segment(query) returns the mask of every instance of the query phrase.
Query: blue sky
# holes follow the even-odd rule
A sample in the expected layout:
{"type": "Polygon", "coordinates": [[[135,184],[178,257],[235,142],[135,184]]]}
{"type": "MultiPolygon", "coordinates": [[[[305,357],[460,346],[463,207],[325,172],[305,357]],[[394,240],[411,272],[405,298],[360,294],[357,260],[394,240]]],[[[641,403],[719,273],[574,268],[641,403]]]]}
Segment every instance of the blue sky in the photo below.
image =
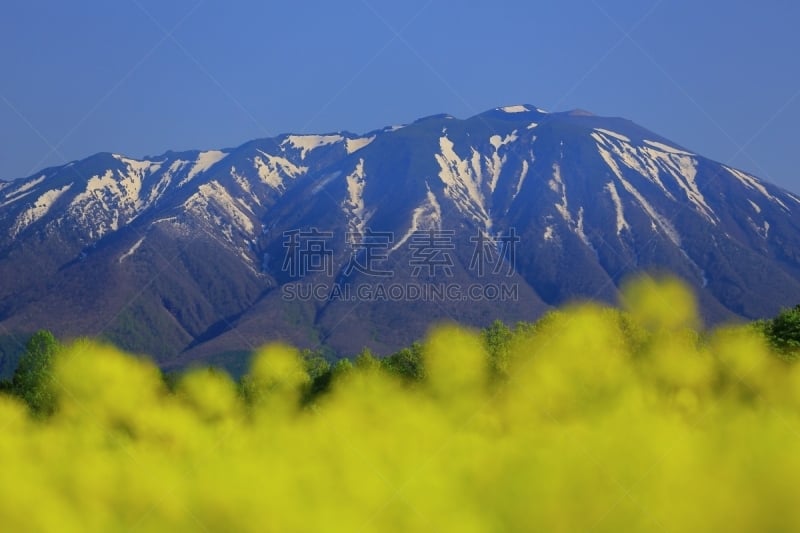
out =
{"type": "Polygon", "coordinates": [[[416,0],[394,1],[364,0],[281,2],[246,0],[85,0],[77,3],[48,0],[6,0],[0,25],[0,177],[26,176],[41,168],[107,150],[139,157],[175,149],[230,147],[254,138],[289,132],[365,131],[443,111],[463,118],[503,104],[530,103],[552,111],[583,108],[599,114],[626,117],[704,155],[747,170],[790,189],[800,191],[800,178],[795,161],[800,120],[800,4],[794,0],[734,1],[647,0],[475,1],[416,0]]]}

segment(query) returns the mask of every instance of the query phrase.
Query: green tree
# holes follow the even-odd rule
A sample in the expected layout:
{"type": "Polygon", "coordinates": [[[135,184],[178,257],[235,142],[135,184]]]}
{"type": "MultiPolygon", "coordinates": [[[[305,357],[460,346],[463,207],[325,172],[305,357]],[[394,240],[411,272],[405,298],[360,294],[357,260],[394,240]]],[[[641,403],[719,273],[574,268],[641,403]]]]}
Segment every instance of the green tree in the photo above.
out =
{"type": "Polygon", "coordinates": [[[314,351],[307,349],[301,353],[305,368],[310,380],[303,394],[303,403],[309,403],[314,399],[329,389],[332,375],[331,365],[322,351],[314,351]]]}
{"type": "Polygon", "coordinates": [[[489,356],[490,369],[494,377],[507,377],[510,354],[510,346],[511,342],[514,337],[514,332],[509,328],[500,320],[495,320],[489,327],[484,329],[481,333],[484,345],[489,356]]]}
{"type": "Polygon", "coordinates": [[[26,402],[29,406],[32,412],[38,415],[46,415],[52,413],[55,408],[55,397],[51,381],[51,374],[53,359],[61,347],[58,341],[49,331],[41,330],[34,334],[27,343],[25,352],[21,359],[12,379],[11,391],[26,402]]]}
{"type": "Polygon", "coordinates": [[[789,358],[794,359],[800,357],[800,304],[793,308],[784,310],[776,317],[764,325],[761,326],[772,346],[778,350],[781,354],[789,358]]]}
{"type": "Polygon", "coordinates": [[[314,380],[330,372],[331,365],[322,352],[306,349],[301,352],[301,356],[303,360],[306,370],[310,378],[314,380]]]}
{"type": "Polygon", "coordinates": [[[336,362],[332,369],[332,378],[337,379],[349,373],[353,370],[353,364],[349,359],[343,358],[336,362]]]}
{"type": "Polygon", "coordinates": [[[422,345],[416,341],[408,348],[403,349],[382,360],[381,364],[384,369],[409,381],[421,381],[425,376],[422,351],[422,345]]]}
{"type": "Polygon", "coordinates": [[[354,361],[354,367],[360,370],[372,371],[380,368],[381,366],[380,360],[377,359],[368,348],[364,348],[356,357],[354,361]]]}

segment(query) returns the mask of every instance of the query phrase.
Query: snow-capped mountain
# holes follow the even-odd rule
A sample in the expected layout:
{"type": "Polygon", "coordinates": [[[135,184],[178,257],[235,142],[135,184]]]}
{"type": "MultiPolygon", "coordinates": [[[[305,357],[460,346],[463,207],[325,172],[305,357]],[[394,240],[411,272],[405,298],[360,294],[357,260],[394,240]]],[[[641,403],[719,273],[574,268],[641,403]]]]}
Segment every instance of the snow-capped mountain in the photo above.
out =
{"type": "Polygon", "coordinates": [[[140,159],[104,153],[11,182],[0,182],[0,329],[16,333],[46,327],[64,336],[103,334],[126,347],[155,355],[164,365],[178,365],[200,357],[231,364],[239,354],[274,338],[305,346],[325,345],[343,355],[367,346],[384,353],[421,336],[432,321],[455,320],[481,326],[497,318],[508,320],[532,319],[554,305],[583,297],[615,302],[620,281],[639,271],[670,271],[696,286],[708,322],[767,316],[800,301],[800,197],[743,172],[705,158],[628,121],[576,112],[548,113],[528,104],[495,109],[465,120],[439,115],[365,134],[287,135],[251,142],[234,149],[173,153],[140,159]],[[462,287],[514,287],[512,302],[477,295],[426,300],[364,293],[355,298],[321,295],[286,298],[307,286],[399,287],[430,284],[462,287]],[[317,235],[317,248],[302,249],[323,267],[293,272],[291,255],[302,244],[292,239],[317,235]],[[488,270],[475,259],[486,250],[492,256],[488,270]]]}

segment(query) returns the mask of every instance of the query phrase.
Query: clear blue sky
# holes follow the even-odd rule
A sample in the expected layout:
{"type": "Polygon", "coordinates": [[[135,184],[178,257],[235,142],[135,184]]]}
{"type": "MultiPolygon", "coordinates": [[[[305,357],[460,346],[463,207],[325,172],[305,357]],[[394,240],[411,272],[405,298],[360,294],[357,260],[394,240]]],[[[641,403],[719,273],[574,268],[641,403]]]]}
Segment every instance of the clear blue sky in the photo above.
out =
{"type": "Polygon", "coordinates": [[[232,147],[251,139],[287,132],[365,131],[443,111],[463,118],[496,106],[524,102],[551,110],[583,108],[598,114],[624,116],[702,154],[745,169],[797,192],[800,188],[796,159],[800,140],[800,3],[795,0],[594,0],[498,1],[360,0],[284,2],[249,0],[83,0],[75,3],[52,0],[5,0],[0,25],[0,176],[13,179],[42,168],[106,150],[139,156],[175,149],[232,147]]]}

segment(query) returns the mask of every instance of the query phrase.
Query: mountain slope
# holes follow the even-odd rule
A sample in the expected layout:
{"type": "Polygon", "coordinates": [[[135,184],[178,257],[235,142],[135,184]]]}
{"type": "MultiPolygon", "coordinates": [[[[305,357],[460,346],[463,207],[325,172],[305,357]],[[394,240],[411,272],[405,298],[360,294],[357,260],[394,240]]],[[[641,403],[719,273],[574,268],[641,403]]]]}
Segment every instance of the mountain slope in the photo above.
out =
{"type": "Polygon", "coordinates": [[[431,321],[454,320],[474,325],[535,318],[551,306],[585,297],[614,303],[620,282],[640,271],[669,271],[698,288],[704,317],[710,322],[767,316],[800,300],[800,198],[748,174],[702,157],[627,120],[592,116],[584,112],[550,113],[525,105],[495,109],[465,120],[439,115],[365,134],[287,135],[251,142],[234,149],[173,153],[139,160],[104,153],[0,186],[0,328],[20,333],[46,326],[62,336],[103,334],[128,349],[149,353],[169,367],[202,359],[238,365],[243,353],[268,340],[283,339],[305,347],[323,346],[342,355],[367,346],[385,353],[423,335],[431,321]],[[300,251],[320,264],[297,273],[293,260],[300,251]],[[410,291],[437,289],[452,291],[442,298],[414,298],[410,291]],[[356,296],[336,292],[363,289],[356,296]],[[508,298],[483,293],[496,289],[508,298]]]}

